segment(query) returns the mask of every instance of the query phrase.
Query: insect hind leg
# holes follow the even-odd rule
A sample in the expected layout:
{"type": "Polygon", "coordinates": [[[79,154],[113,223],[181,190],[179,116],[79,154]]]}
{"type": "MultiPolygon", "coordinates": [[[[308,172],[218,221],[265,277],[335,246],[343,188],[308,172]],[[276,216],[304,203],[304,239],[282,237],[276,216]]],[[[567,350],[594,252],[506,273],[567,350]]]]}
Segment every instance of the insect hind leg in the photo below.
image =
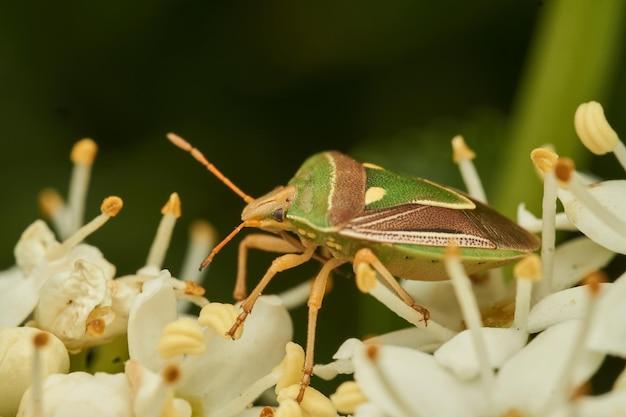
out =
{"type": "Polygon", "coordinates": [[[376,270],[385,283],[389,286],[402,301],[422,315],[422,320],[426,326],[430,317],[430,313],[428,309],[416,303],[410,294],[400,285],[396,279],[372,251],[368,248],[365,248],[358,250],[354,257],[353,262],[354,271],[357,275],[364,272],[359,267],[363,262],[376,270]]]}

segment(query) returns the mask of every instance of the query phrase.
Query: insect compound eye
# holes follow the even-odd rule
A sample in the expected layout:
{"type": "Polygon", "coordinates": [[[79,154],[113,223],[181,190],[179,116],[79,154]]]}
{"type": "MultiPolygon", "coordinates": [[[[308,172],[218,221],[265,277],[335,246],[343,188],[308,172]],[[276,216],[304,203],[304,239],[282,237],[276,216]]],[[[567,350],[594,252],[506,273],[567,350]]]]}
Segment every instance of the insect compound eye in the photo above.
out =
{"type": "Polygon", "coordinates": [[[273,219],[279,222],[283,222],[285,218],[285,212],[283,208],[277,208],[272,214],[273,219]]]}

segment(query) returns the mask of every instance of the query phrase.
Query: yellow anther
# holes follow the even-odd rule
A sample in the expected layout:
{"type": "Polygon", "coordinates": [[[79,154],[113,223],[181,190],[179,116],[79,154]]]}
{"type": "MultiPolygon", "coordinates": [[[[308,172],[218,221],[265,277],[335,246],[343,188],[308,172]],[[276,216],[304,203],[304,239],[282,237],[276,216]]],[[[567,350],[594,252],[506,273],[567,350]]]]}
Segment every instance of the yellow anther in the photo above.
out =
{"type": "Polygon", "coordinates": [[[530,254],[517,263],[514,268],[513,272],[516,279],[523,279],[528,280],[532,282],[536,282],[541,280],[541,275],[542,265],[540,257],[534,254],[530,254]]]}
{"type": "Polygon", "coordinates": [[[174,384],[180,380],[181,376],[181,371],[178,366],[174,364],[170,364],[165,367],[161,372],[162,378],[167,384],[174,384]]]}
{"type": "Polygon", "coordinates": [[[92,320],[87,323],[86,327],[86,331],[88,335],[96,337],[101,336],[104,332],[106,328],[106,324],[104,320],[102,318],[98,318],[92,320]]]}
{"type": "Polygon", "coordinates": [[[302,410],[299,404],[295,400],[291,399],[284,399],[280,404],[273,416],[278,417],[303,417],[304,415],[302,410]]]}
{"type": "Polygon", "coordinates": [[[355,272],[356,276],[356,283],[357,287],[360,291],[364,293],[368,293],[376,287],[377,283],[376,272],[368,263],[364,262],[358,262],[354,267],[355,272]]]}
{"type": "Polygon", "coordinates": [[[181,203],[179,195],[176,193],[172,193],[169,198],[167,203],[163,207],[161,211],[163,215],[169,214],[174,216],[176,218],[180,218],[181,214],[181,203]]]}
{"type": "Polygon", "coordinates": [[[274,417],[277,415],[272,407],[264,407],[261,411],[259,417],[274,417]]]}
{"type": "Polygon", "coordinates": [[[123,200],[119,197],[115,196],[111,196],[104,199],[102,203],[100,208],[102,213],[110,217],[115,217],[122,210],[123,206],[123,200]]]}
{"type": "Polygon", "coordinates": [[[196,220],[191,224],[190,229],[190,235],[193,240],[208,240],[215,241],[217,234],[214,228],[211,224],[206,221],[202,220],[196,220]]]}
{"type": "Polygon", "coordinates": [[[305,356],[303,348],[299,345],[292,342],[288,342],[285,348],[286,354],[279,366],[281,373],[279,381],[276,385],[275,390],[277,394],[283,389],[297,383],[302,379],[304,366],[305,356]]]}
{"type": "MultiPolygon", "coordinates": [[[[226,334],[235,322],[239,314],[238,310],[233,304],[209,303],[201,310],[198,322],[203,326],[212,328],[220,335],[227,338],[226,334]]],[[[236,339],[240,338],[243,331],[243,324],[237,330],[233,338],[236,339]]]]}
{"type": "MultiPolygon", "coordinates": [[[[337,411],[332,402],[328,398],[318,391],[308,386],[305,390],[303,398],[300,404],[300,407],[304,413],[302,414],[320,417],[336,417],[337,411]]],[[[291,400],[296,400],[300,390],[300,384],[295,384],[283,389],[279,392],[277,400],[281,404],[286,401],[291,400]]]]}
{"type": "Polygon", "coordinates": [[[544,174],[547,172],[552,172],[555,168],[558,159],[558,155],[554,152],[548,148],[540,147],[533,150],[530,155],[532,161],[538,171],[544,174]]]}
{"type": "Polygon", "coordinates": [[[92,165],[97,153],[98,149],[97,145],[92,139],[86,138],[75,143],[72,149],[70,157],[72,161],[76,164],[81,165],[92,165]]]}
{"type": "Polygon", "coordinates": [[[190,355],[197,355],[203,353],[205,349],[203,330],[196,321],[186,318],[182,318],[167,325],[163,331],[157,349],[160,355],[164,358],[170,358],[176,356],[185,354],[190,355]]]}
{"type": "Polygon", "coordinates": [[[191,281],[184,281],[185,285],[185,294],[190,295],[198,296],[202,296],[205,294],[205,290],[202,286],[195,282],[191,281]]]}
{"type": "Polygon", "coordinates": [[[593,153],[599,155],[605,154],[614,150],[619,140],[618,136],[606,119],[602,105],[594,101],[581,104],[577,109],[574,121],[576,132],[585,146],[593,153]]]}
{"type": "Polygon", "coordinates": [[[348,381],[343,383],[339,386],[334,394],[329,397],[339,413],[344,414],[353,414],[359,406],[367,402],[367,398],[363,394],[356,382],[352,381],[348,381]]]}
{"type": "Polygon", "coordinates": [[[38,332],[33,338],[33,345],[38,349],[40,349],[48,345],[48,344],[50,340],[50,334],[42,331],[43,332],[38,332]]]}
{"type": "Polygon", "coordinates": [[[589,291],[592,296],[597,296],[600,290],[601,284],[607,282],[607,277],[605,273],[601,271],[597,271],[586,276],[583,282],[586,284],[589,291]]]}
{"type": "Polygon", "coordinates": [[[464,160],[473,160],[476,156],[475,152],[470,148],[467,145],[462,135],[457,135],[451,140],[453,151],[453,159],[456,164],[464,160]]]}
{"type": "Polygon", "coordinates": [[[48,188],[41,191],[38,198],[40,210],[46,217],[50,217],[60,209],[64,204],[63,199],[57,191],[53,189],[48,188]]]}

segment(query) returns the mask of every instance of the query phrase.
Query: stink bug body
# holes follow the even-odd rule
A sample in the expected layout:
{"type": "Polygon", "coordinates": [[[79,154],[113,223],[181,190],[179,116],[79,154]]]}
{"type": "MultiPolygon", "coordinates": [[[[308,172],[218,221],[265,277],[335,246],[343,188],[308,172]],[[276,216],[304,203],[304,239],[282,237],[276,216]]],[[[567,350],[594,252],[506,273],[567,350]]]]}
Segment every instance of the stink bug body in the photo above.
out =
{"type": "Polygon", "coordinates": [[[243,222],[210,253],[202,266],[207,265],[218,251],[237,233],[245,227],[255,227],[273,233],[249,235],[240,243],[239,262],[235,298],[243,301],[241,314],[229,332],[232,337],[250,312],[256,300],[273,277],[279,272],[299,265],[315,257],[324,263],[314,282],[309,301],[309,320],[305,370],[299,400],[308,384],[313,364],[313,349],[316,321],[330,271],[342,264],[352,262],[357,275],[364,265],[375,270],[386,284],[406,303],[422,313],[424,321],[428,321],[429,312],[415,303],[393,277],[415,280],[439,280],[447,278],[443,264],[444,251],[452,240],[462,249],[462,259],[468,273],[476,273],[509,263],[537,249],[540,243],[534,236],[493,210],[462,193],[426,180],[399,175],[372,164],[362,164],[339,152],[322,152],[307,159],[287,185],[279,187],[257,199],[249,197],[227,179],[194,148],[181,138],[170,133],[169,139],[177,146],[187,151],[247,202],[242,214],[243,222]],[[246,251],[251,248],[287,254],[276,259],[253,291],[247,296],[245,284],[246,251]]]}

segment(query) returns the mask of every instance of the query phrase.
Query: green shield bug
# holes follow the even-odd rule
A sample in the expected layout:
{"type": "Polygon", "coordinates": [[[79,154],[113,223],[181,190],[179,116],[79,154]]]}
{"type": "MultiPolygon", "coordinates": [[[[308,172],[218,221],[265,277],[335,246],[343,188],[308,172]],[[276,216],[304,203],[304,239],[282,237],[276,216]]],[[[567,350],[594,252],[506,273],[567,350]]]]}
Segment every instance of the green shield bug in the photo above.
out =
{"type": "Polygon", "coordinates": [[[304,375],[298,400],[301,400],[312,373],[314,340],[317,316],[325,291],[328,278],[332,270],[345,263],[352,263],[357,275],[375,270],[384,282],[407,304],[421,313],[425,323],[429,317],[429,311],[416,304],[394,277],[415,280],[447,280],[443,259],[445,250],[453,240],[462,250],[462,262],[470,275],[512,262],[537,249],[539,244],[536,237],[487,206],[460,192],[427,180],[400,175],[372,164],[362,163],[336,151],[318,153],[307,159],[287,185],[278,187],[264,196],[254,199],[243,192],[227,178],[196,149],[178,135],[168,134],[169,141],[190,154],[243,199],[247,204],[242,213],[242,223],[211,251],[201,266],[206,267],[221,248],[245,227],[255,227],[272,234],[250,234],[240,243],[235,299],[242,301],[242,311],[228,333],[232,337],[251,311],[255,302],[271,280],[278,272],[298,266],[315,257],[324,263],[314,281],[309,298],[308,334],[304,375]],[[254,289],[247,295],[245,270],[248,249],[255,249],[280,253],[254,289]]]}

